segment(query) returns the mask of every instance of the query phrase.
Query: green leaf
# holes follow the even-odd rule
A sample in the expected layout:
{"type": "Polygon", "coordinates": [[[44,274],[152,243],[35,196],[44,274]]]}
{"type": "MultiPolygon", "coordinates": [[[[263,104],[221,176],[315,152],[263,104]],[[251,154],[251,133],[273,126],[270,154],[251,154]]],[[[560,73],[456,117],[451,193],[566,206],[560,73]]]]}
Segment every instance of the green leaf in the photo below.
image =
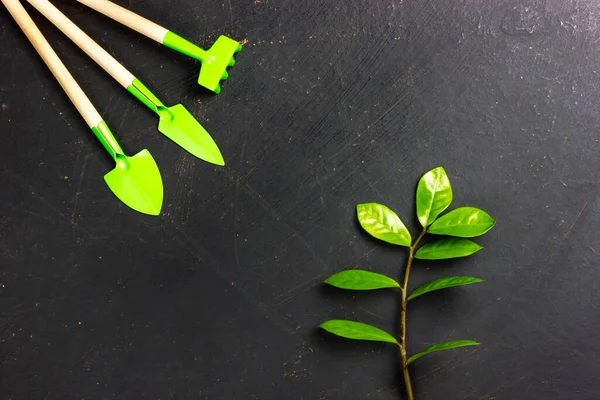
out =
{"type": "Polygon", "coordinates": [[[371,235],[376,238],[389,243],[404,246],[411,246],[411,236],[407,229],[398,216],[386,206],[378,203],[366,203],[357,205],[357,211],[358,219],[362,227],[371,235]]]}
{"type": "Polygon", "coordinates": [[[462,257],[471,255],[482,249],[482,247],[475,243],[467,239],[457,238],[446,238],[427,243],[418,249],[414,257],[418,259],[429,260],[435,260],[462,257]]]}
{"type": "Polygon", "coordinates": [[[399,288],[400,286],[395,280],[385,275],[363,270],[347,270],[334,274],[323,282],[338,288],[356,290],[369,290],[387,288],[399,288]]]}
{"type": "Polygon", "coordinates": [[[427,354],[439,351],[468,346],[476,346],[480,344],[480,343],[469,340],[458,340],[456,341],[451,341],[439,344],[432,346],[425,350],[412,356],[408,359],[407,364],[409,364],[414,361],[427,354]]]}
{"type": "Polygon", "coordinates": [[[482,235],[491,229],[495,224],[495,220],[490,217],[485,211],[472,207],[462,207],[456,209],[441,217],[432,224],[428,230],[429,233],[443,235],[447,235],[459,237],[474,237],[482,235]]]}
{"type": "Polygon", "coordinates": [[[377,341],[393,343],[399,346],[399,344],[395,338],[386,332],[380,329],[370,325],[358,322],[346,320],[329,320],[319,325],[319,327],[335,335],[350,339],[358,340],[377,341]]]}
{"type": "Polygon", "coordinates": [[[413,299],[421,295],[434,291],[447,288],[483,282],[485,281],[478,278],[461,276],[456,276],[454,277],[448,277],[439,279],[425,284],[413,291],[407,300],[413,299]]]}
{"type": "Polygon", "coordinates": [[[418,219],[423,227],[431,225],[439,215],[449,206],[452,201],[452,190],[449,179],[445,171],[442,167],[437,167],[424,174],[419,181],[416,196],[416,206],[418,219]]]}

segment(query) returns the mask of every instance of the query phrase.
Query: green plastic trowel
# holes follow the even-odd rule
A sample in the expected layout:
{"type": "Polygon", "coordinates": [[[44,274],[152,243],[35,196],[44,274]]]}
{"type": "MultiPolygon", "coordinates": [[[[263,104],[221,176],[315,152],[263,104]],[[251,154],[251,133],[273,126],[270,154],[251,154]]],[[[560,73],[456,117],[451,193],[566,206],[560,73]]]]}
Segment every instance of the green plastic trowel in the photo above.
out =
{"type": "Polygon", "coordinates": [[[147,150],[143,150],[133,156],[126,156],[119,144],[98,112],[49,44],[18,0],[1,0],[21,28],[76,107],[81,115],[116,163],[116,167],[104,176],[105,181],[112,192],[126,205],[137,211],[155,216],[160,213],[163,201],[163,184],[159,170],[152,156],[147,150]]]}
{"type": "Polygon", "coordinates": [[[179,104],[174,106],[168,107],[164,106],[160,100],[147,88],[138,80],[138,79],[134,79],[131,85],[126,89],[159,116],[159,121],[158,130],[183,148],[195,156],[206,161],[214,164],[223,166],[225,163],[222,154],[211,136],[183,105],[179,104]]]}
{"type": "Polygon", "coordinates": [[[211,136],[183,105],[179,104],[171,107],[166,106],[139,80],[107,52],[64,15],[56,7],[46,0],[27,0],[31,4],[56,26],[125,88],[144,104],[159,116],[158,130],[187,151],[200,159],[221,166],[225,163],[221,152],[211,136]]]}
{"type": "Polygon", "coordinates": [[[200,85],[216,93],[220,93],[220,81],[228,78],[227,67],[235,65],[234,54],[242,49],[242,44],[226,36],[220,36],[209,50],[204,50],[196,45],[163,27],[120,6],[107,0],[76,0],[103,14],[164,45],[200,61],[202,65],[198,80],[200,85]]]}
{"type": "Polygon", "coordinates": [[[137,211],[152,215],[160,215],[163,199],[163,184],[159,170],[149,151],[145,149],[132,156],[126,156],[104,121],[91,128],[116,163],[116,167],[104,176],[105,181],[113,193],[125,204],[137,211]]]}

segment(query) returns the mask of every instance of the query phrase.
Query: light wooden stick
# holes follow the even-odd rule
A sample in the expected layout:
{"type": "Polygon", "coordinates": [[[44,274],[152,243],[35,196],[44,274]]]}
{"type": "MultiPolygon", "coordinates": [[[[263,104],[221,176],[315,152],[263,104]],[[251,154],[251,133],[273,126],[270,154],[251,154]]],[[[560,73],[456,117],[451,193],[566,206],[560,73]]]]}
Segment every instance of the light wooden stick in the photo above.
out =
{"type": "Polygon", "coordinates": [[[47,0],[27,0],[32,5],[56,26],[85,52],[89,56],[125,88],[129,87],[136,77],[120,64],[120,63],[69,19],[59,10],[47,0]]]}
{"type": "Polygon", "coordinates": [[[103,14],[112,19],[117,21],[142,34],[162,44],[165,36],[169,31],[165,28],[134,13],[133,12],[107,0],[76,0],[79,2],[103,14]]]}
{"type": "Polygon", "coordinates": [[[46,64],[90,128],[95,127],[103,120],[91,102],[39,30],[34,22],[18,0],[1,0],[46,64]]]}

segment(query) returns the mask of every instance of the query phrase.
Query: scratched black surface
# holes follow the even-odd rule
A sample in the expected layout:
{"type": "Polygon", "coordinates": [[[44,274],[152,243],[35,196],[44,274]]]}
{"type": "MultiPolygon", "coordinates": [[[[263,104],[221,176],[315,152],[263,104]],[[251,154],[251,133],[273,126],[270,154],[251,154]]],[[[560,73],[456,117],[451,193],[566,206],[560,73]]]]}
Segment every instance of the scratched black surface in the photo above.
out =
{"type": "Polygon", "coordinates": [[[62,9],[170,104],[183,102],[215,136],[228,164],[218,169],[195,159],[155,132],[156,119],[29,7],[34,17],[129,153],[148,147],[161,167],[165,188],[164,214],[154,218],[135,213],[115,199],[101,179],[112,164],[4,8],[0,14],[0,399],[400,399],[402,395],[396,354],[388,346],[335,340],[313,329],[326,318],[355,318],[395,332],[397,300],[391,293],[353,295],[324,289],[320,282],[331,273],[353,266],[397,275],[405,252],[369,240],[355,224],[354,205],[366,201],[386,202],[414,227],[413,193],[420,173],[442,164],[452,177],[456,205],[473,204],[491,212],[499,225],[479,241],[487,249],[468,259],[442,264],[419,264],[413,276],[413,284],[453,273],[483,277],[487,284],[435,294],[414,304],[409,314],[411,350],[445,340],[467,338],[483,342],[478,349],[437,354],[415,364],[413,371],[418,399],[600,399],[598,376],[599,280],[599,111],[600,5],[591,0],[318,1],[268,0],[254,1],[133,0],[119,2],[206,46],[221,33],[246,42],[219,96],[212,96],[194,84],[199,65],[72,2],[56,2],[62,9]]]}

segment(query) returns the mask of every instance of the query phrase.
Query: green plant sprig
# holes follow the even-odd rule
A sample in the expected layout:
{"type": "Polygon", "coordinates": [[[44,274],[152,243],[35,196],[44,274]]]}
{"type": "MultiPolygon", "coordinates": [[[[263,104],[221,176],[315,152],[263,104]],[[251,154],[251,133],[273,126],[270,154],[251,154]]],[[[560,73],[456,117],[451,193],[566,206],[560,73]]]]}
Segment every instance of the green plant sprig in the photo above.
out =
{"type": "Polygon", "coordinates": [[[376,341],[392,343],[399,346],[405,388],[408,400],[414,400],[414,396],[409,371],[409,364],[423,356],[434,352],[479,344],[471,340],[456,340],[438,344],[430,347],[409,357],[407,351],[407,317],[408,303],[418,297],[433,291],[484,282],[482,279],[465,276],[456,276],[441,278],[420,286],[409,294],[408,290],[410,274],[414,259],[429,260],[447,259],[468,256],[477,252],[483,248],[467,238],[483,235],[495,225],[495,221],[484,211],[473,207],[461,207],[440,216],[452,202],[453,196],[449,179],[442,166],[429,171],[420,178],[416,194],[416,207],[418,219],[423,229],[414,242],[408,230],[396,213],[384,205],[376,203],[358,204],[357,214],[361,227],[372,236],[390,244],[408,247],[409,253],[404,270],[404,276],[402,285],[389,276],[364,270],[348,270],[337,273],[326,279],[325,283],[341,289],[356,290],[399,289],[401,293],[400,329],[397,338],[381,329],[364,323],[346,320],[328,320],[318,326],[335,335],[350,339],[376,341]],[[428,234],[449,236],[419,246],[422,239],[428,234]]]}

